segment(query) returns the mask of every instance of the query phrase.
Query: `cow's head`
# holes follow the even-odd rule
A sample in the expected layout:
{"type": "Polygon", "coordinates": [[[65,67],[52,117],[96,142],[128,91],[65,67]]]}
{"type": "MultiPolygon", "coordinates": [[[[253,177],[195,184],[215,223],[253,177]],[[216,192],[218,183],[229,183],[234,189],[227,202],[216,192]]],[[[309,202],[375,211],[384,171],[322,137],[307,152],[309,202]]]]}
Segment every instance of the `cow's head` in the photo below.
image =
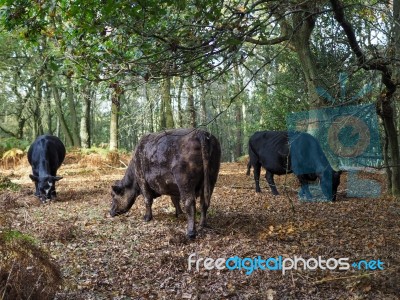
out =
{"type": "Polygon", "coordinates": [[[60,180],[64,177],[56,176],[49,176],[41,177],[30,174],[29,177],[30,177],[32,181],[34,181],[37,186],[36,196],[38,196],[41,201],[45,203],[49,200],[56,198],[55,186],[55,182],[60,180]]]}
{"type": "Polygon", "coordinates": [[[110,215],[113,217],[117,215],[123,214],[127,212],[131,208],[140,192],[138,188],[133,183],[129,186],[124,186],[121,181],[116,181],[112,188],[111,192],[112,200],[112,204],[110,212],[110,215]]]}

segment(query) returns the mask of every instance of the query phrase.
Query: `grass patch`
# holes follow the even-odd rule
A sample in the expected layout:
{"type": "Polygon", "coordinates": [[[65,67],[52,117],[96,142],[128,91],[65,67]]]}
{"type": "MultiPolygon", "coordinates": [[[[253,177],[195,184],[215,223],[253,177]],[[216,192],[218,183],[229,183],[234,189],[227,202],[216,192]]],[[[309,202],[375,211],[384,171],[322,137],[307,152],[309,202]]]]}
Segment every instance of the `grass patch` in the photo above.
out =
{"type": "Polygon", "coordinates": [[[12,182],[7,176],[4,176],[0,175],[0,190],[6,190],[15,191],[19,191],[21,188],[21,186],[17,184],[12,182]]]}

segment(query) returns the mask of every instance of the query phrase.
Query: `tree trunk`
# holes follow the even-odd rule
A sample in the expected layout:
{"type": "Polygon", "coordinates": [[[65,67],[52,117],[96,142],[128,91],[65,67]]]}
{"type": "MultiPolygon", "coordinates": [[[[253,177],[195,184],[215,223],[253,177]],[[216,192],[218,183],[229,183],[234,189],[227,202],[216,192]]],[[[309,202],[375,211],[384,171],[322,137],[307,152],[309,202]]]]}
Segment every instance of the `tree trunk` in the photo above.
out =
{"type": "Polygon", "coordinates": [[[382,119],[385,129],[386,137],[389,143],[390,161],[389,166],[392,170],[388,170],[389,182],[391,186],[391,194],[399,198],[400,194],[400,169],[399,148],[397,134],[394,117],[395,113],[393,108],[391,96],[387,95],[387,93],[383,93],[380,97],[378,101],[378,112],[382,119]]]}
{"type": "Polygon", "coordinates": [[[72,84],[72,80],[71,78],[72,74],[68,73],[66,77],[67,84],[66,87],[66,94],[69,111],[70,111],[71,119],[70,125],[72,138],[74,147],[80,147],[81,145],[80,141],[79,132],[77,113],[76,111],[74,99],[74,93],[72,84]]]}
{"type": "Polygon", "coordinates": [[[172,106],[172,101],[170,92],[171,88],[171,81],[170,77],[168,77],[163,80],[162,85],[162,100],[164,111],[165,112],[162,112],[165,117],[165,127],[163,128],[174,128],[174,124],[172,106]]]}
{"type": "Polygon", "coordinates": [[[41,114],[40,105],[42,101],[42,80],[39,78],[37,78],[35,84],[35,96],[33,100],[32,106],[33,116],[33,129],[32,134],[33,139],[36,139],[36,137],[43,134],[43,130],[41,118],[41,114]]]}
{"type": "MultiPolygon", "coordinates": [[[[398,197],[400,196],[400,176],[399,137],[399,133],[396,129],[396,121],[399,122],[398,113],[396,109],[396,105],[399,105],[400,99],[400,91],[397,87],[396,90],[393,94],[391,101],[388,105],[391,106],[391,115],[389,119],[384,121],[385,127],[389,128],[387,135],[388,135],[391,157],[391,163],[393,167],[390,174],[389,172],[387,176],[391,176],[391,181],[392,185],[391,188],[392,194],[398,197]]],[[[393,24],[393,30],[391,44],[389,47],[392,51],[393,55],[392,60],[394,62],[393,71],[393,82],[400,82],[400,24],[398,21],[400,17],[400,0],[393,0],[393,19],[396,20],[393,24]]]]}
{"type": "MultiPolygon", "coordinates": [[[[14,82],[11,88],[13,92],[17,99],[16,112],[17,126],[17,130],[15,134],[11,132],[4,128],[0,124],[0,129],[9,134],[16,137],[18,139],[22,139],[25,125],[27,120],[27,118],[24,113],[26,106],[29,102],[29,99],[32,99],[31,95],[33,91],[33,87],[31,84],[29,87],[27,93],[23,95],[19,93],[18,89],[19,77],[19,72],[15,71],[13,78],[14,82]]],[[[4,124],[8,124],[5,121],[4,124]]]]}
{"type": "Polygon", "coordinates": [[[389,146],[390,143],[389,142],[388,134],[386,128],[386,126],[384,126],[384,130],[385,132],[383,153],[384,165],[386,169],[387,183],[388,192],[392,190],[392,174],[390,165],[389,146]]]}
{"type": "Polygon", "coordinates": [[[193,76],[189,76],[191,77],[188,77],[188,81],[187,86],[188,84],[188,90],[187,94],[188,94],[187,106],[187,110],[189,117],[189,126],[193,127],[193,128],[197,127],[196,116],[196,112],[194,102],[194,91],[193,80],[193,76]]]}
{"type": "Polygon", "coordinates": [[[202,83],[200,87],[200,124],[205,126],[206,124],[207,126],[207,115],[206,100],[206,96],[205,85],[202,83]]]}
{"type": "Polygon", "coordinates": [[[55,102],[55,110],[58,117],[62,132],[64,134],[67,145],[72,146],[73,146],[73,141],[68,126],[64,117],[64,114],[62,108],[61,99],[58,88],[54,86],[52,86],[53,95],[55,102]]]}
{"type": "MultiPolygon", "coordinates": [[[[239,158],[243,153],[243,126],[242,105],[241,96],[237,96],[235,102],[235,110],[236,132],[236,136],[235,155],[235,159],[239,158]]],[[[241,83],[238,66],[236,65],[234,66],[235,86],[235,91],[237,94],[240,93],[242,86],[241,88],[241,83]]]]}
{"type": "Polygon", "coordinates": [[[182,94],[184,82],[184,78],[180,76],[179,81],[179,85],[177,99],[178,118],[178,125],[181,129],[183,126],[183,118],[182,101],[182,94]]]}
{"type": "Polygon", "coordinates": [[[153,118],[154,110],[154,102],[151,100],[150,100],[148,88],[148,82],[145,82],[144,85],[144,94],[146,101],[149,105],[149,130],[150,132],[154,132],[154,116],[153,118]]]}
{"type": "Polygon", "coordinates": [[[45,94],[45,99],[43,102],[43,127],[46,128],[46,132],[50,134],[53,134],[52,125],[52,120],[51,101],[51,92],[48,88],[45,94]]]}
{"type": "Polygon", "coordinates": [[[91,88],[90,84],[85,84],[83,88],[83,95],[82,112],[80,126],[80,132],[81,144],[82,148],[90,148],[91,146],[90,127],[90,123],[91,101],[91,88]]]}
{"type": "Polygon", "coordinates": [[[123,90],[118,83],[114,83],[110,86],[114,89],[113,90],[111,97],[112,102],[111,107],[110,133],[109,150],[114,151],[118,149],[118,145],[119,121],[120,104],[123,93],[123,90]]]}
{"type": "Polygon", "coordinates": [[[315,25],[314,15],[312,14],[311,7],[305,7],[303,11],[294,13],[292,18],[293,26],[293,34],[292,43],[298,56],[302,70],[305,76],[306,84],[311,108],[317,108],[322,107],[323,103],[317,92],[318,83],[317,76],[317,70],[310,46],[310,38],[315,25]]]}

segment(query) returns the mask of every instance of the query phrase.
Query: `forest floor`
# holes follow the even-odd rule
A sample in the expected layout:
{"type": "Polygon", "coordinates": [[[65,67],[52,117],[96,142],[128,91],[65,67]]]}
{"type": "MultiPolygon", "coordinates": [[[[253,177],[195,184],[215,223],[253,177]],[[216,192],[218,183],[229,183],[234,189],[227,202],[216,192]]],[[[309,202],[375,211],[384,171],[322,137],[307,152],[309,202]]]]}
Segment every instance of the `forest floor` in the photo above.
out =
{"type": "MultiPolygon", "coordinates": [[[[184,215],[175,218],[172,202],[165,196],[158,198],[153,205],[153,220],[147,223],[143,219],[145,209],[142,197],[138,198],[131,210],[125,215],[113,218],[108,215],[111,203],[110,188],[114,181],[123,177],[123,167],[112,167],[98,155],[79,156],[70,154],[57,174],[64,177],[57,185],[58,201],[43,205],[33,195],[33,185],[28,176],[30,168],[26,161],[12,169],[2,169],[0,172],[22,186],[19,192],[1,191],[0,201],[12,198],[13,210],[12,228],[33,236],[39,245],[48,251],[61,268],[64,281],[55,299],[288,299],[400,299],[400,202],[384,195],[378,198],[351,198],[347,196],[346,175],[342,176],[337,202],[302,202],[297,199],[297,182],[292,175],[275,178],[282,195],[272,196],[263,179],[261,194],[255,193],[253,178],[245,175],[246,163],[223,163],[212,199],[208,215],[209,228],[201,229],[195,241],[185,238],[186,219],[184,215]],[[206,270],[202,261],[197,271],[195,261],[189,266],[188,259],[193,252],[198,258],[261,257],[304,258],[313,267],[312,259],[348,258],[349,264],[363,260],[381,260],[383,270],[372,270],[378,266],[371,264],[369,270],[357,270],[351,264],[348,270],[304,270],[300,262],[296,270],[257,270],[246,276],[246,270],[206,270]]],[[[365,174],[361,176],[380,182],[385,192],[384,174],[365,174]]],[[[121,159],[127,164],[131,158],[127,156],[121,159]]],[[[330,266],[334,266],[335,260],[330,260],[330,266]]]]}

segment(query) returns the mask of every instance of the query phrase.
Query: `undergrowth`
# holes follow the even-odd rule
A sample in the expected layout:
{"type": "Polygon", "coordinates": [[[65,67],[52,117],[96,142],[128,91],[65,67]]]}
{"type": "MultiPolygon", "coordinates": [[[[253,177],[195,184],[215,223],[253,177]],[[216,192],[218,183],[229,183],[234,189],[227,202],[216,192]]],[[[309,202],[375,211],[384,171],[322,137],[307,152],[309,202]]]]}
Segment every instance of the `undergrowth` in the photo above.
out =
{"type": "Polygon", "coordinates": [[[3,193],[0,199],[0,300],[39,299],[53,299],[59,289],[62,282],[61,272],[59,266],[53,262],[48,253],[42,250],[35,238],[12,228],[11,221],[13,214],[12,202],[17,199],[11,199],[7,193],[3,193]]]}

